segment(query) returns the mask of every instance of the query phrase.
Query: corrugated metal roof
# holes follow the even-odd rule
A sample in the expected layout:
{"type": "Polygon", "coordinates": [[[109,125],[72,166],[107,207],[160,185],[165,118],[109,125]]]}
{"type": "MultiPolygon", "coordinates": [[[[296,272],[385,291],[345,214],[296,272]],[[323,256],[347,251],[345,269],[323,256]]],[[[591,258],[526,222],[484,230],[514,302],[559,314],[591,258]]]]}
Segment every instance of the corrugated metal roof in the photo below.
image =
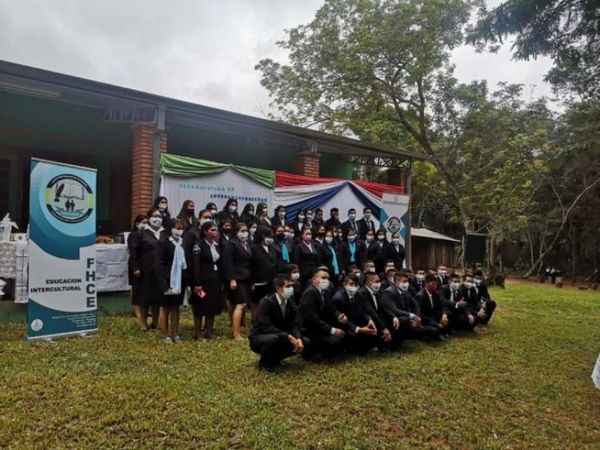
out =
{"type": "Polygon", "coordinates": [[[431,230],[424,228],[411,228],[411,236],[422,238],[426,238],[431,239],[448,241],[458,243],[462,242],[461,241],[450,237],[440,233],[435,232],[431,230]]]}

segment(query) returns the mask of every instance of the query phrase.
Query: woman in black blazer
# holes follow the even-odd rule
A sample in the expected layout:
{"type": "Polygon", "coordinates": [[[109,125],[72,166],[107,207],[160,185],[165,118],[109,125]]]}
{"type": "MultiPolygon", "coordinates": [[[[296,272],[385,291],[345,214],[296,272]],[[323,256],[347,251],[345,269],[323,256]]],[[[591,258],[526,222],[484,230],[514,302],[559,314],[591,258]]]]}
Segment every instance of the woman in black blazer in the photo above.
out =
{"type": "Polygon", "coordinates": [[[332,282],[337,287],[343,275],[344,269],[341,247],[337,240],[334,237],[334,232],[330,230],[325,233],[323,245],[321,246],[322,254],[321,262],[328,267],[328,268],[332,282]]]}
{"type": "Polygon", "coordinates": [[[212,337],[215,316],[221,313],[221,289],[222,253],[218,238],[218,228],[210,221],[203,224],[200,229],[201,238],[195,244],[192,252],[193,294],[190,300],[193,310],[195,334],[194,338],[197,340],[201,339],[202,319],[205,321],[204,338],[208,339],[212,337]]]}
{"type": "Polygon", "coordinates": [[[184,232],[191,228],[197,227],[198,221],[195,215],[195,203],[191,200],[185,200],[182,205],[182,207],[177,217],[177,218],[183,222],[184,226],[184,232]]]}
{"type": "Polygon", "coordinates": [[[187,265],[183,248],[183,242],[184,222],[174,218],[170,235],[163,234],[156,247],[158,285],[163,293],[159,315],[159,325],[164,343],[170,344],[181,341],[179,334],[179,320],[180,306],[182,305],[185,288],[183,273],[187,265]]]}
{"type": "Polygon", "coordinates": [[[219,225],[225,219],[230,219],[233,225],[240,221],[240,217],[237,211],[238,203],[236,199],[231,198],[227,200],[227,201],[222,211],[218,212],[217,218],[219,225]]]}
{"type": "Polygon", "coordinates": [[[312,240],[312,232],[310,226],[308,226],[302,231],[301,238],[296,244],[294,248],[294,262],[298,267],[300,271],[300,278],[303,289],[305,288],[308,281],[311,279],[314,272],[321,263],[320,247],[317,242],[312,240]]]}
{"type": "Polygon", "coordinates": [[[232,332],[235,340],[244,340],[241,334],[240,329],[244,313],[246,303],[249,303],[253,286],[251,275],[251,266],[252,252],[249,240],[249,233],[247,225],[239,221],[234,228],[234,236],[224,248],[223,263],[224,272],[228,294],[228,300],[233,305],[232,322],[232,332]]]}
{"type": "Polygon", "coordinates": [[[161,210],[156,209],[149,214],[147,227],[140,234],[140,238],[132,252],[132,264],[134,268],[134,276],[139,270],[140,280],[140,293],[139,300],[140,314],[139,318],[142,332],[148,330],[147,318],[149,308],[152,312],[152,328],[156,328],[160,305],[162,300],[162,293],[158,284],[157,273],[157,266],[156,249],[158,242],[165,231],[162,225],[163,221],[161,210]]]}
{"type": "Polygon", "coordinates": [[[273,221],[269,218],[268,213],[268,206],[265,202],[261,202],[257,204],[256,213],[256,223],[260,226],[265,226],[271,228],[273,227],[273,221]]]}
{"type": "Polygon", "coordinates": [[[244,223],[248,226],[255,222],[255,208],[253,204],[251,203],[247,203],[244,207],[241,215],[240,216],[240,221],[244,223]]]}
{"type": "Polygon", "coordinates": [[[251,266],[252,278],[254,285],[254,290],[251,297],[252,316],[254,320],[260,300],[273,292],[272,283],[277,274],[277,254],[273,244],[274,244],[273,234],[270,228],[266,227],[259,227],[256,233],[254,241],[252,245],[252,256],[251,266]]]}
{"type": "Polygon", "coordinates": [[[363,241],[359,240],[356,230],[351,229],[348,231],[347,240],[342,245],[342,250],[343,270],[346,271],[350,265],[355,265],[359,267],[362,267],[367,258],[367,249],[363,241]]]}
{"type": "Polygon", "coordinates": [[[131,301],[134,315],[139,318],[140,314],[139,302],[140,290],[140,283],[141,271],[139,270],[139,266],[134,266],[133,257],[134,252],[139,248],[139,242],[141,238],[141,233],[147,225],[147,217],[143,215],[138,215],[135,219],[132,229],[128,236],[127,241],[128,252],[129,256],[128,261],[128,276],[129,284],[131,287],[131,301]]]}

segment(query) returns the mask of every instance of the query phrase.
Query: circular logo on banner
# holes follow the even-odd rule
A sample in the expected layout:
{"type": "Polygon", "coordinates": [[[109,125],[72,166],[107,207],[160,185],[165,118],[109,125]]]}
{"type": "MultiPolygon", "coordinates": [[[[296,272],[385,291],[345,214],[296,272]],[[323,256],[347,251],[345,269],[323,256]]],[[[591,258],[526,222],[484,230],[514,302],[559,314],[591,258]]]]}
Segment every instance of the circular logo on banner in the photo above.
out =
{"type": "Polygon", "coordinates": [[[36,319],[31,322],[31,329],[36,332],[40,331],[43,327],[43,321],[39,319],[36,319]]]}
{"type": "Polygon", "coordinates": [[[50,213],[58,220],[67,223],[78,223],[83,221],[92,214],[93,209],[90,205],[94,203],[91,201],[92,192],[91,188],[84,180],[77,176],[70,174],[65,174],[56,176],[50,180],[46,188],[45,202],[50,213]]]}
{"type": "Polygon", "coordinates": [[[388,231],[392,233],[396,233],[400,231],[403,227],[401,220],[396,217],[390,217],[387,222],[387,227],[388,231]]]}

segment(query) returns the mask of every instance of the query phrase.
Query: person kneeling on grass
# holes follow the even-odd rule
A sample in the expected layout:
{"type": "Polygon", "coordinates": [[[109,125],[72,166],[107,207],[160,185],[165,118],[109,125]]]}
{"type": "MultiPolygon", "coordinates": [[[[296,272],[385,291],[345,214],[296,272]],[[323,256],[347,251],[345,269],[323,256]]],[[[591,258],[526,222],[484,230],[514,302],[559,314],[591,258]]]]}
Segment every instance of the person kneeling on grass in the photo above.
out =
{"type": "Polygon", "coordinates": [[[272,283],[276,292],[261,298],[254,319],[249,341],[251,350],[260,355],[259,364],[260,369],[269,370],[280,364],[282,360],[296,354],[302,353],[305,347],[305,343],[296,322],[297,310],[293,300],[294,289],[292,280],[287,276],[277,276],[272,283]]]}
{"type": "Polygon", "coordinates": [[[439,288],[439,282],[435,275],[429,273],[425,278],[425,287],[419,291],[416,297],[421,313],[421,321],[424,326],[430,326],[437,327],[439,332],[438,337],[439,340],[448,340],[450,332],[451,310],[448,303],[444,297],[440,296],[437,292],[439,288]]]}
{"type": "Polygon", "coordinates": [[[157,245],[156,253],[157,259],[157,270],[158,284],[163,294],[161,298],[159,317],[159,325],[164,343],[170,344],[180,341],[179,332],[179,309],[183,302],[183,295],[184,291],[182,280],[183,271],[187,268],[185,253],[182,246],[183,242],[182,236],[184,229],[184,223],[179,219],[173,219],[170,236],[163,235],[157,245]]]}
{"type": "Polygon", "coordinates": [[[391,342],[391,334],[369,302],[357,294],[359,287],[358,278],[354,275],[346,275],[343,283],[343,287],[335,293],[332,300],[337,310],[346,315],[348,322],[345,327],[346,333],[345,340],[346,348],[350,353],[357,354],[364,354],[374,347],[387,348],[387,343],[391,342]]]}
{"type": "Polygon", "coordinates": [[[298,309],[298,321],[302,334],[310,339],[311,345],[309,351],[303,353],[303,358],[318,360],[322,357],[326,359],[332,359],[343,351],[345,332],[340,328],[348,323],[347,317],[336,310],[328,293],[330,285],[329,272],[325,269],[317,269],[310,280],[310,283],[303,293],[298,309]]]}

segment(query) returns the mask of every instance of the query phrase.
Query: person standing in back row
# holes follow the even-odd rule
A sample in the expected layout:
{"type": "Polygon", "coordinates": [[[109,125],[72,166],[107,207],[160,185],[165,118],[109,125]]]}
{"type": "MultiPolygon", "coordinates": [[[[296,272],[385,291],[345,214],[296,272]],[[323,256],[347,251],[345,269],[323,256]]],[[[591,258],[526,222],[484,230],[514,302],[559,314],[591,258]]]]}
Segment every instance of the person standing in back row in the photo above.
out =
{"type": "Polygon", "coordinates": [[[184,223],[179,219],[173,219],[170,235],[163,234],[156,247],[158,284],[163,294],[161,300],[159,316],[159,325],[164,343],[169,344],[181,341],[179,334],[179,322],[180,308],[183,302],[184,291],[183,274],[187,266],[183,244],[184,223]]]}
{"type": "Polygon", "coordinates": [[[364,240],[366,239],[366,234],[370,231],[374,233],[376,232],[375,228],[375,224],[372,218],[372,210],[366,206],[363,210],[363,217],[357,222],[359,239],[364,240]]]}
{"type": "Polygon", "coordinates": [[[190,300],[193,309],[195,333],[194,337],[196,340],[212,338],[215,317],[221,313],[221,288],[222,250],[218,239],[219,235],[216,225],[211,221],[207,221],[200,226],[200,237],[194,245],[192,252],[192,269],[193,277],[192,282],[193,294],[190,300]],[[203,337],[202,333],[202,322],[203,318],[205,322],[203,337]]]}
{"type": "Polygon", "coordinates": [[[251,277],[251,268],[252,252],[249,241],[249,233],[248,228],[245,223],[240,222],[235,225],[234,230],[234,236],[224,250],[223,263],[225,277],[228,288],[228,299],[233,306],[232,319],[232,332],[234,340],[245,340],[241,334],[241,325],[244,315],[245,305],[251,302],[251,292],[254,287],[251,277]]]}

